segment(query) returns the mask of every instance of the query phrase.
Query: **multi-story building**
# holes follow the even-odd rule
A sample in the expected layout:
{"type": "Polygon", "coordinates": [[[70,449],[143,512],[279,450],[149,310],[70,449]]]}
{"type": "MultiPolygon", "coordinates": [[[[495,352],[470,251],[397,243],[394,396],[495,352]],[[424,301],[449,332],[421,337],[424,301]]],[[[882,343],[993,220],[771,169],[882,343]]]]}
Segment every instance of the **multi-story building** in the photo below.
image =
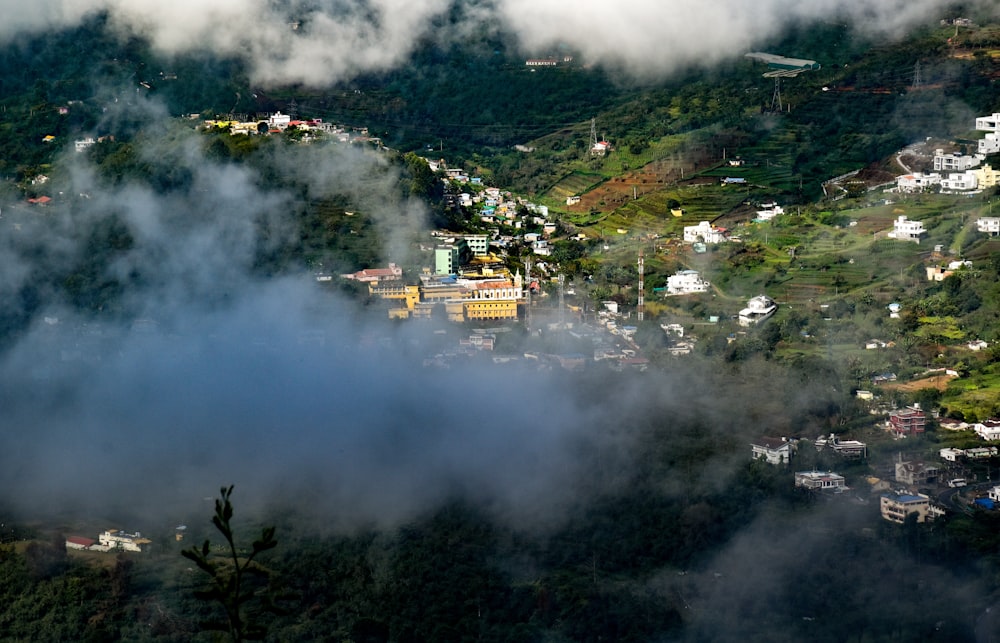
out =
{"type": "Polygon", "coordinates": [[[920,461],[895,462],[895,481],[914,487],[936,484],[940,470],[936,467],[920,461]]]}
{"type": "Polygon", "coordinates": [[[905,215],[901,215],[895,220],[893,230],[888,234],[892,238],[906,240],[913,240],[919,242],[920,236],[926,233],[922,221],[909,220],[905,215]]]}
{"type": "Polygon", "coordinates": [[[926,417],[925,413],[919,408],[919,404],[914,406],[892,411],[889,415],[889,426],[891,430],[899,436],[919,434],[925,432],[926,417]]]}
{"type": "Polygon", "coordinates": [[[115,549],[120,549],[126,551],[141,552],[143,546],[151,543],[152,541],[146,538],[142,538],[139,532],[132,534],[117,530],[108,530],[99,535],[99,545],[110,550],[115,549]]]}
{"type": "Polygon", "coordinates": [[[880,503],[880,514],[886,520],[901,524],[905,521],[908,514],[916,514],[916,521],[920,523],[933,520],[937,516],[943,515],[943,511],[932,505],[928,496],[921,494],[907,494],[892,493],[881,496],[880,503]]]}
{"type": "Polygon", "coordinates": [[[692,270],[681,270],[673,275],[669,276],[667,282],[667,288],[665,294],[670,295],[675,295],[707,292],[710,285],[706,280],[702,279],[698,271],[692,270]]]}
{"type": "Polygon", "coordinates": [[[975,156],[967,155],[963,155],[956,153],[945,154],[943,149],[936,149],[933,161],[933,170],[936,172],[948,171],[961,172],[972,168],[976,166],[980,163],[980,159],[975,156]]]}
{"type": "Polygon", "coordinates": [[[440,245],[435,247],[435,268],[434,273],[438,275],[453,275],[457,274],[460,267],[467,264],[471,260],[473,253],[468,242],[463,238],[461,238],[450,244],[440,245]]]}
{"type": "Polygon", "coordinates": [[[707,221],[702,221],[698,224],[693,226],[685,226],[683,230],[683,238],[685,243],[694,243],[699,241],[710,244],[721,243],[725,241],[727,236],[724,229],[714,227],[707,221]]]}
{"type": "Polygon", "coordinates": [[[1000,217],[980,217],[977,221],[977,228],[979,232],[987,233],[993,235],[1000,234],[1000,217]]]}
{"type": "Polygon", "coordinates": [[[942,179],[941,175],[937,173],[924,174],[918,172],[897,177],[897,189],[901,192],[916,192],[940,184],[942,179]]]}

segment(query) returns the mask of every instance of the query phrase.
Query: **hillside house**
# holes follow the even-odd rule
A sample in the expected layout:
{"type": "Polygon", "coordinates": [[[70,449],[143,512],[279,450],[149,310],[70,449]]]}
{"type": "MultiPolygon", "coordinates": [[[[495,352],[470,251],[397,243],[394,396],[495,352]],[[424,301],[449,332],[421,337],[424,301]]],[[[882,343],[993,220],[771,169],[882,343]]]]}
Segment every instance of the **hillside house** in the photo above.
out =
{"type": "Polygon", "coordinates": [[[921,461],[899,461],[895,463],[895,480],[900,483],[913,487],[931,485],[936,484],[940,470],[936,467],[921,461]]]}
{"type": "Polygon", "coordinates": [[[978,186],[978,180],[976,174],[968,172],[962,173],[950,173],[947,178],[943,178],[940,183],[943,192],[964,192],[976,190],[978,186]]]}
{"type": "Polygon", "coordinates": [[[748,300],[747,306],[739,311],[738,316],[738,321],[741,326],[749,326],[761,323],[771,317],[777,311],[777,304],[770,298],[765,295],[759,295],[748,300]]]}
{"type": "Polygon", "coordinates": [[[706,221],[702,221],[698,224],[693,226],[685,226],[683,230],[683,239],[685,243],[689,243],[702,242],[708,244],[715,244],[724,242],[727,237],[726,229],[717,228],[706,221]]]}
{"type": "Polygon", "coordinates": [[[971,427],[979,437],[986,441],[991,441],[1000,440],[1000,420],[996,419],[990,419],[983,422],[971,424],[971,427]]]}
{"type": "Polygon", "coordinates": [[[665,295],[680,295],[694,293],[705,293],[711,285],[700,276],[699,272],[694,270],[682,270],[668,277],[665,295]]]}
{"type": "Polygon", "coordinates": [[[345,279],[354,280],[366,283],[373,282],[379,283],[381,282],[402,279],[402,268],[394,263],[389,263],[387,268],[364,269],[353,273],[339,275],[345,279]]]}
{"type": "Polygon", "coordinates": [[[774,202],[760,204],[761,209],[756,212],[756,219],[760,221],[769,221],[778,215],[784,214],[783,208],[774,202]]]}
{"type": "Polygon", "coordinates": [[[790,461],[792,446],[790,442],[784,438],[762,437],[751,443],[753,459],[762,459],[770,464],[777,465],[786,464],[790,461]]]}
{"type": "Polygon", "coordinates": [[[795,486],[818,491],[837,493],[841,493],[847,490],[844,477],[836,473],[831,472],[805,471],[795,473],[795,486]]]}
{"type": "Polygon", "coordinates": [[[152,541],[146,538],[142,538],[140,532],[129,533],[119,530],[108,530],[99,535],[99,545],[107,551],[120,549],[126,551],[141,552],[144,545],[149,545],[152,541]]]}
{"type": "Polygon", "coordinates": [[[917,403],[913,406],[891,411],[889,415],[889,429],[898,436],[912,435],[924,433],[926,420],[926,415],[920,408],[917,403]]]}
{"type": "Polygon", "coordinates": [[[977,227],[978,231],[992,235],[1000,234],[1000,217],[980,217],[977,221],[977,227]]]}
{"type": "Polygon", "coordinates": [[[943,515],[943,511],[931,504],[929,496],[918,494],[889,493],[880,497],[880,513],[883,519],[900,524],[904,523],[908,515],[916,513],[916,522],[921,523],[930,521],[939,516],[943,515]]]}
{"type": "Polygon", "coordinates": [[[95,540],[78,536],[70,536],[66,538],[65,543],[67,549],[82,550],[87,550],[97,543],[95,540]]]}
{"type": "Polygon", "coordinates": [[[897,177],[896,182],[898,192],[918,192],[935,186],[940,185],[942,177],[937,173],[917,173],[908,174],[897,177]]]}
{"type": "Polygon", "coordinates": [[[901,215],[895,220],[893,230],[888,233],[887,237],[903,240],[911,240],[919,243],[920,236],[926,233],[923,222],[919,221],[909,220],[905,215],[901,215]]]}
{"type": "Polygon", "coordinates": [[[956,172],[962,172],[976,166],[980,163],[980,159],[975,156],[967,155],[962,155],[958,153],[950,153],[946,154],[943,149],[937,149],[933,158],[933,170],[936,172],[951,171],[956,172]]]}
{"type": "Polygon", "coordinates": [[[846,459],[864,459],[867,455],[867,447],[866,443],[855,440],[842,440],[834,434],[830,433],[829,437],[821,437],[816,439],[815,444],[817,450],[828,448],[838,455],[846,459]]]}

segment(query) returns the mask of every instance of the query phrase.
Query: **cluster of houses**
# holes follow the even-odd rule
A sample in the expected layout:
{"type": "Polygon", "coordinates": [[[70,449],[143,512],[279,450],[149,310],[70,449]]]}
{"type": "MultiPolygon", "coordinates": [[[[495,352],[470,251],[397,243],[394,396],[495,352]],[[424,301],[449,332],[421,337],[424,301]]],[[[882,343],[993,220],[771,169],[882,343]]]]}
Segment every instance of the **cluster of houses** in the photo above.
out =
{"type": "Polygon", "coordinates": [[[70,536],[66,538],[65,544],[68,549],[104,552],[118,551],[137,552],[142,552],[144,547],[148,545],[153,541],[142,537],[140,532],[130,533],[115,529],[105,531],[99,535],[97,541],[81,536],[70,536]]]}
{"type": "Polygon", "coordinates": [[[381,145],[381,141],[376,137],[371,137],[367,128],[347,128],[329,123],[317,118],[307,119],[295,119],[281,111],[248,120],[232,119],[212,119],[204,121],[204,129],[228,131],[232,135],[243,135],[248,136],[257,135],[280,134],[291,130],[302,132],[304,142],[319,134],[333,137],[338,141],[344,143],[372,143],[381,145]]]}
{"type": "Polygon", "coordinates": [[[947,153],[942,149],[935,150],[933,161],[933,172],[928,173],[914,172],[897,177],[895,189],[900,192],[913,192],[922,191],[936,187],[943,193],[974,193],[1000,184],[1000,170],[993,169],[989,164],[978,167],[989,155],[1000,153],[1000,113],[995,113],[989,116],[979,117],[975,119],[975,129],[987,133],[978,143],[976,154],[947,153]]]}

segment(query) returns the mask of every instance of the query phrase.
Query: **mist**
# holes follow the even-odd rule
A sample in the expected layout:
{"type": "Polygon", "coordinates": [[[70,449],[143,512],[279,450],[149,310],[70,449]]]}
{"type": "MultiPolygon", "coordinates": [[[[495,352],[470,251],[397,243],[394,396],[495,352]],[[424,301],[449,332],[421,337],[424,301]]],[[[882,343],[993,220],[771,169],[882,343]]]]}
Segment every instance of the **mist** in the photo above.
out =
{"type": "MultiPolygon", "coordinates": [[[[585,63],[602,64],[640,78],[659,77],[690,67],[707,68],[721,60],[740,55],[802,21],[844,21],[873,36],[892,38],[917,25],[934,23],[943,15],[938,0],[891,0],[875,3],[858,0],[765,0],[749,3],[738,0],[722,0],[712,3],[684,0],[667,3],[639,0],[613,3],[591,0],[569,6],[559,1],[496,0],[492,2],[450,2],[446,0],[358,0],[213,2],[209,6],[185,0],[170,3],[114,0],[46,0],[12,11],[0,29],[0,40],[22,33],[75,25],[94,12],[106,12],[121,34],[145,34],[160,52],[169,55],[202,50],[246,60],[253,83],[264,85],[302,84],[321,87],[366,73],[387,70],[402,65],[421,40],[447,41],[460,34],[496,30],[514,34],[526,55],[549,56],[564,47],[581,55],[585,63]]],[[[970,4],[971,11],[997,14],[996,3],[983,0],[970,4]]]]}

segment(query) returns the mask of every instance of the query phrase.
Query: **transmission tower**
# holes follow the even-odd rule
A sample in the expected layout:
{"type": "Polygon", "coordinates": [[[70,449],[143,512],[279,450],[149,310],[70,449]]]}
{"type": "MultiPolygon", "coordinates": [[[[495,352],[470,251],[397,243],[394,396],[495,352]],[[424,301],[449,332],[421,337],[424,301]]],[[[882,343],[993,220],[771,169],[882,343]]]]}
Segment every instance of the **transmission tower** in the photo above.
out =
{"type": "Polygon", "coordinates": [[[921,65],[919,61],[917,61],[914,67],[913,75],[912,88],[916,89],[922,86],[923,82],[922,76],[921,65]]]}
{"type": "Polygon", "coordinates": [[[558,277],[559,299],[559,326],[560,330],[565,330],[565,321],[564,286],[565,276],[561,273],[558,277]]]}
{"type": "Polygon", "coordinates": [[[640,248],[638,256],[638,294],[637,317],[639,322],[644,321],[644,261],[643,252],[640,248]]]}
{"type": "Polygon", "coordinates": [[[525,322],[526,329],[530,331],[531,294],[531,279],[530,272],[531,264],[530,259],[525,258],[525,283],[526,287],[525,291],[526,295],[525,322]]]}
{"type": "Polygon", "coordinates": [[[775,76],[774,78],[775,82],[774,91],[772,99],[771,108],[772,112],[782,112],[782,104],[780,90],[781,76],[775,76]]]}
{"type": "Polygon", "coordinates": [[[591,124],[590,135],[590,152],[593,156],[597,147],[598,142],[596,128],[596,118],[592,118],[591,124]]]}

